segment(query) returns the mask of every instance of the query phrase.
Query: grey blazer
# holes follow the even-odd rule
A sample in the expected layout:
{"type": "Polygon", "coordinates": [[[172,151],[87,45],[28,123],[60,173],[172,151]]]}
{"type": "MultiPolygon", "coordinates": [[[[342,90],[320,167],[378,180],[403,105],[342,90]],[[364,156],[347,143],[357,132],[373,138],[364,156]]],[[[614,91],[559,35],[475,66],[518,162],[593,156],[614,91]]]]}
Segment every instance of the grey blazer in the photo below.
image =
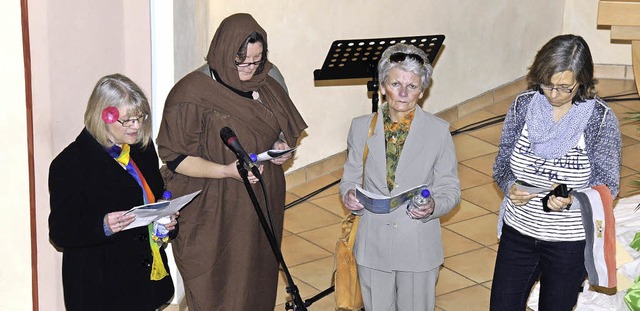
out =
{"type": "Polygon", "coordinates": [[[340,185],[340,193],[343,198],[349,189],[353,189],[362,182],[362,163],[365,140],[368,144],[369,152],[367,160],[364,184],[364,189],[381,195],[392,196],[398,194],[421,184],[427,184],[436,205],[434,213],[425,221],[411,219],[406,213],[406,204],[387,214],[374,214],[365,210],[360,220],[354,250],[357,264],[382,271],[400,271],[417,272],[428,271],[441,265],[444,259],[439,218],[452,210],[460,201],[460,187],[457,171],[457,163],[455,149],[447,122],[417,107],[414,119],[402,151],[396,171],[396,188],[389,192],[386,182],[386,160],[383,121],[382,114],[378,117],[372,136],[368,138],[368,130],[373,114],[353,118],[348,138],[348,155],[340,185]]]}

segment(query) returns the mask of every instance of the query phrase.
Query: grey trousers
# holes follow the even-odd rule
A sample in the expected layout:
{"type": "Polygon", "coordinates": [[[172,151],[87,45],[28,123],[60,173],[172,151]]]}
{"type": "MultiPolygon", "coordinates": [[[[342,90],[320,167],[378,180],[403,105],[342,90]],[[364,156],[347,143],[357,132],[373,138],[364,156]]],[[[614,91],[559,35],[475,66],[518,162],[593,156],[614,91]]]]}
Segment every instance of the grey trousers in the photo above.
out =
{"type": "Polygon", "coordinates": [[[361,286],[364,305],[366,311],[433,311],[435,308],[435,291],[436,283],[439,273],[439,267],[425,272],[406,272],[398,271],[386,272],[365,267],[358,265],[358,272],[361,286]]]}

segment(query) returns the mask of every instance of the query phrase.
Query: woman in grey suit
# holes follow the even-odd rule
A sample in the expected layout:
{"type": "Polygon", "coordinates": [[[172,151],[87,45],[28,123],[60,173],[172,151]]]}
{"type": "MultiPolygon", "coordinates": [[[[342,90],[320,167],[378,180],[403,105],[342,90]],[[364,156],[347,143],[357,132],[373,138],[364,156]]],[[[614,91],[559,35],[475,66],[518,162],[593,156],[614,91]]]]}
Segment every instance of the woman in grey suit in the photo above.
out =
{"type": "Polygon", "coordinates": [[[382,55],[378,65],[379,80],[385,101],[380,108],[380,116],[373,122],[374,114],[357,117],[352,122],[348,138],[348,158],[345,164],[340,189],[345,207],[361,217],[354,248],[365,308],[366,311],[389,310],[435,310],[435,286],[440,266],[444,261],[439,217],[444,216],[458,204],[460,197],[460,188],[455,150],[447,122],[418,108],[417,103],[423,96],[431,76],[432,67],[423,51],[411,45],[397,44],[388,48],[382,55]],[[388,213],[381,214],[373,213],[357,200],[355,189],[359,184],[364,190],[386,196],[392,197],[420,185],[426,185],[432,194],[427,204],[408,210],[408,201],[388,213]],[[362,159],[366,143],[369,151],[364,164],[362,159]],[[373,130],[369,136],[370,125],[373,130]]]}

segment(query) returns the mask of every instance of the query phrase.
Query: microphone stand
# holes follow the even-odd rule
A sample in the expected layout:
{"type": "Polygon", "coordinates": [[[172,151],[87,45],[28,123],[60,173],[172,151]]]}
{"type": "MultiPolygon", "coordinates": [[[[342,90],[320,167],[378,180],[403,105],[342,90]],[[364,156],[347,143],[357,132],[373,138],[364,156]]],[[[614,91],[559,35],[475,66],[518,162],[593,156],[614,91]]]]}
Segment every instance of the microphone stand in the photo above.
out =
{"type": "MultiPolygon", "coordinates": [[[[236,166],[253,204],[254,208],[269,242],[273,252],[286,277],[288,286],[287,286],[286,291],[292,296],[292,306],[290,301],[286,303],[286,310],[292,309],[295,311],[307,311],[306,307],[292,278],[286,265],[280,249],[275,236],[273,232],[269,226],[254,192],[248,179],[248,171],[244,166],[241,159],[236,162],[236,166]]],[[[262,176],[258,174],[259,181],[262,183],[262,176]]]]}

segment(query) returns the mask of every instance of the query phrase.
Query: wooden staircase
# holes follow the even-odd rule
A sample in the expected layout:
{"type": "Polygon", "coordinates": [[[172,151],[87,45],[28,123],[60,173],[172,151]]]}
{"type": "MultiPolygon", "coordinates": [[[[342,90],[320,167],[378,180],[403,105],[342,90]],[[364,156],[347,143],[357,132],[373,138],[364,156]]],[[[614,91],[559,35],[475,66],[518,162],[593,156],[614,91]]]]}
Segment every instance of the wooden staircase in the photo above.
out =
{"type": "Polygon", "coordinates": [[[632,46],[632,62],[635,82],[638,91],[640,92],[640,0],[599,0],[598,11],[597,25],[611,26],[611,39],[615,40],[630,41],[632,46]]]}

